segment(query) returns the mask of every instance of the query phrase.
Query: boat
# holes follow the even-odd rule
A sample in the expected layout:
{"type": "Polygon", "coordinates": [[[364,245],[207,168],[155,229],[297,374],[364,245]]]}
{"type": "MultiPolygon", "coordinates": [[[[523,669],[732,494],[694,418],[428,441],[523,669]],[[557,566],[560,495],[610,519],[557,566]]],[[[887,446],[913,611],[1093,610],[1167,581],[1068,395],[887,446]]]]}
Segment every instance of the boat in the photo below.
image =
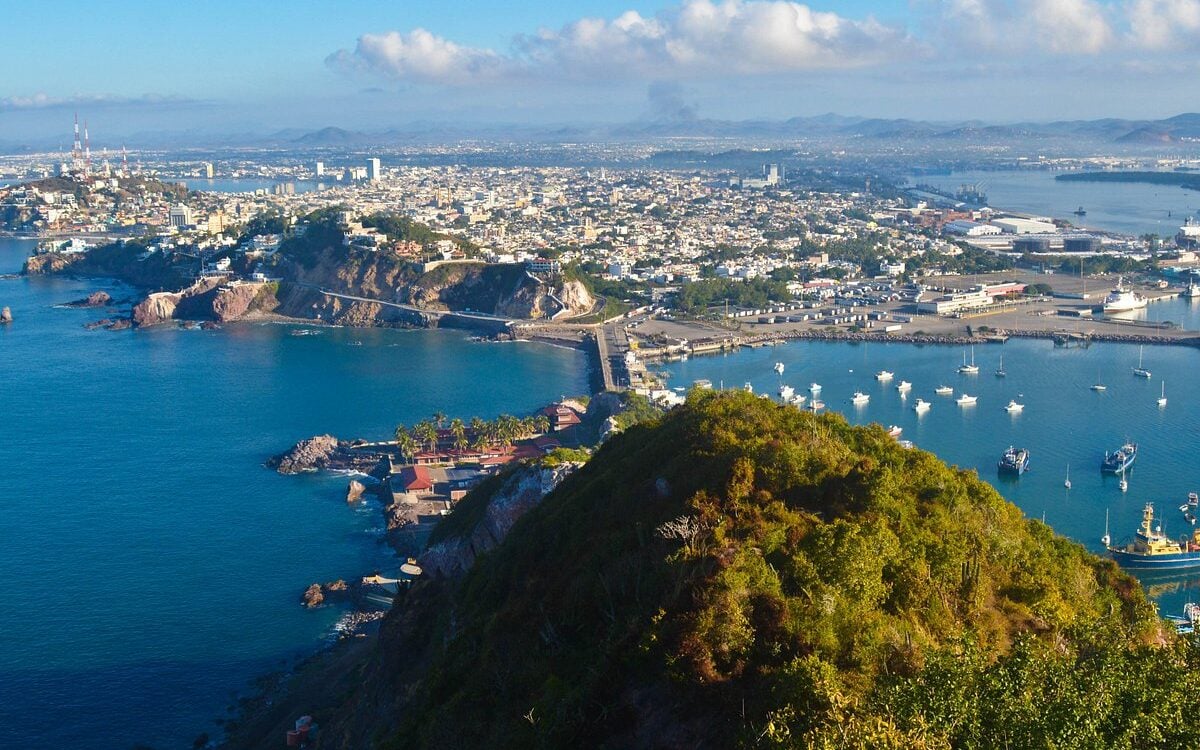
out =
{"type": "Polygon", "coordinates": [[[903,448],[908,449],[914,449],[915,445],[912,441],[905,439],[898,441],[899,445],[903,448]]]}
{"type": "Polygon", "coordinates": [[[801,394],[794,394],[787,402],[798,407],[803,405],[808,398],[801,394]]]}
{"type": "Polygon", "coordinates": [[[825,407],[825,402],[815,398],[810,401],[808,408],[815,412],[825,407]]]}
{"type": "Polygon", "coordinates": [[[1200,568],[1200,529],[1194,529],[1190,535],[1175,541],[1163,533],[1161,525],[1155,525],[1153,503],[1147,503],[1143,510],[1142,522],[1132,541],[1120,546],[1107,546],[1108,553],[1121,567],[1143,570],[1182,570],[1200,568]]]}
{"type": "Polygon", "coordinates": [[[968,395],[964,393],[957,398],[956,403],[960,406],[967,406],[976,404],[977,400],[977,396],[968,395]]]}
{"type": "Polygon", "coordinates": [[[936,395],[952,395],[954,391],[953,387],[945,385],[939,385],[935,390],[936,395]]]}
{"type": "Polygon", "coordinates": [[[743,390],[748,393],[752,393],[754,392],[752,384],[750,381],[746,381],[743,386],[743,390]]]}
{"type": "Polygon", "coordinates": [[[1189,299],[1200,299],[1200,284],[1195,274],[1192,274],[1190,279],[1188,285],[1181,294],[1182,297],[1189,299]]]}
{"type": "Polygon", "coordinates": [[[1098,392],[1106,391],[1106,386],[1102,382],[1099,371],[1096,383],[1089,387],[1092,390],[1098,392]]]}
{"type": "Polygon", "coordinates": [[[1087,212],[1083,206],[1079,206],[1073,213],[1077,216],[1085,216],[1087,212]]]}
{"type": "Polygon", "coordinates": [[[1004,453],[999,461],[997,466],[999,473],[1018,476],[1024,473],[1028,470],[1029,460],[1029,454],[1028,450],[1023,448],[1017,449],[1010,446],[1004,453]]]}
{"type": "Polygon", "coordinates": [[[896,386],[896,390],[901,393],[906,393],[911,390],[912,386],[911,382],[903,380],[896,386]]]}
{"type": "Polygon", "coordinates": [[[931,407],[931,403],[920,398],[919,397],[913,407],[914,411],[920,414],[927,412],[931,407]]]}
{"type": "Polygon", "coordinates": [[[1000,360],[998,369],[996,369],[994,373],[996,377],[1006,377],[1007,373],[1004,368],[1003,359],[1003,354],[1000,355],[1000,360]]]}
{"type": "Polygon", "coordinates": [[[787,402],[794,396],[795,392],[791,386],[784,384],[779,386],[778,393],[779,397],[782,401],[787,402]]]}
{"type": "Polygon", "coordinates": [[[1143,354],[1144,346],[1139,346],[1139,359],[1138,366],[1132,370],[1133,374],[1138,377],[1149,379],[1152,375],[1150,370],[1143,368],[1143,354]]]}
{"type": "Polygon", "coordinates": [[[961,374],[978,374],[979,368],[974,361],[974,350],[971,346],[971,353],[970,364],[967,363],[966,354],[964,350],[964,362],[956,370],[961,374]]]}
{"type": "Polygon", "coordinates": [[[1103,313],[1112,313],[1127,312],[1145,308],[1149,301],[1143,296],[1131,290],[1125,289],[1123,285],[1123,277],[1119,277],[1117,285],[1106,297],[1103,304],[1103,313]]]}
{"type": "Polygon", "coordinates": [[[854,405],[859,406],[865,405],[869,402],[870,396],[860,391],[855,391],[850,400],[854,405]]]}
{"type": "Polygon", "coordinates": [[[1111,545],[1111,537],[1109,531],[1109,512],[1106,508],[1105,532],[1101,540],[1106,549],[1111,545]]]}
{"type": "Polygon", "coordinates": [[[1064,482],[1064,487],[1069,490],[1070,490],[1072,486],[1071,481],[1069,475],[1069,463],[1066,470],[1066,478],[1064,482]]]}
{"type": "Polygon", "coordinates": [[[363,346],[363,342],[360,340],[353,340],[348,343],[348,346],[357,347],[363,346]]]}
{"type": "Polygon", "coordinates": [[[782,375],[784,373],[785,367],[784,363],[780,362],[776,362],[773,369],[778,375],[782,375]]]}
{"type": "Polygon", "coordinates": [[[1126,478],[1124,472],[1121,472],[1121,478],[1118,484],[1119,488],[1122,493],[1127,492],[1129,486],[1126,478]]]}
{"type": "Polygon", "coordinates": [[[875,374],[875,380],[882,382],[890,381],[894,377],[894,373],[886,370],[881,370],[875,374]]]}
{"type": "Polygon", "coordinates": [[[1157,405],[1160,407],[1165,407],[1167,404],[1167,400],[1165,396],[1165,380],[1161,384],[1160,396],[1157,400],[1157,405]]]}
{"type": "Polygon", "coordinates": [[[712,390],[712,384],[711,380],[707,379],[698,379],[693,382],[693,388],[712,390]]]}
{"type": "Polygon", "coordinates": [[[897,440],[903,431],[902,427],[895,425],[890,425],[887,429],[888,435],[893,438],[897,440]]]}
{"type": "Polygon", "coordinates": [[[1110,453],[1106,451],[1101,467],[1102,473],[1115,474],[1122,473],[1133,464],[1136,459],[1137,453],[1137,443],[1127,442],[1118,449],[1110,453]]]}
{"type": "Polygon", "coordinates": [[[1024,404],[1019,403],[1014,400],[1010,400],[1010,401],[1004,408],[1006,412],[1013,413],[1018,413],[1022,412],[1024,408],[1024,404]]]}
{"type": "Polygon", "coordinates": [[[1188,505],[1193,508],[1200,506],[1200,496],[1195,492],[1189,492],[1188,497],[1188,505]]]}
{"type": "Polygon", "coordinates": [[[814,382],[809,385],[809,391],[814,394],[818,393],[822,390],[822,386],[818,383],[814,382]]]}

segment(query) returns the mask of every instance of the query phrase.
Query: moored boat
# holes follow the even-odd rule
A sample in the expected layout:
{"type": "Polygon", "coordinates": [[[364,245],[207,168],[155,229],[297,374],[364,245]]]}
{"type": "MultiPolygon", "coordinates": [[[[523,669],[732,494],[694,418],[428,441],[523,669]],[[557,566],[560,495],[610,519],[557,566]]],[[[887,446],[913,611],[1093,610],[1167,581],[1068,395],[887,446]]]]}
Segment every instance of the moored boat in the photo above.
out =
{"type": "Polygon", "coordinates": [[[1108,546],[1109,555],[1122,567],[1141,570],[1182,570],[1200,568],[1200,529],[1194,530],[1191,535],[1177,541],[1170,538],[1162,531],[1161,524],[1155,526],[1153,504],[1148,502],[1144,507],[1142,522],[1132,541],[1120,546],[1108,546]]]}
{"type": "Polygon", "coordinates": [[[1103,313],[1112,313],[1127,312],[1145,308],[1149,301],[1143,296],[1131,290],[1125,289],[1123,285],[1123,277],[1119,277],[1117,285],[1106,297],[1103,304],[1103,313]]]}
{"type": "Polygon", "coordinates": [[[911,382],[903,380],[896,385],[896,390],[903,394],[911,390],[912,386],[911,382]]]}
{"type": "Polygon", "coordinates": [[[974,405],[977,401],[977,396],[968,395],[964,393],[956,399],[956,403],[960,406],[965,406],[974,405]]]}
{"type": "Polygon", "coordinates": [[[894,373],[886,370],[881,370],[875,374],[875,380],[882,382],[890,381],[894,377],[894,373]]]}
{"type": "Polygon", "coordinates": [[[953,387],[945,385],[939,385],[935,390],[936,395],[952,395],[954,391],[953,387]]]}
{"type": "Polygon", "coordinates": [[[856,406],[866,405],[870,401],[870,396],[860,391],[855,391],[850,400],[856,406]]]}
{"type": "Polygon", "coordinates": [[[1029,450],[1022,448],[1015,448],[1010,446],[1002,456],[998,463],[998,471],[1002,474],[1018,475],[1022,474],[1028,470],[1029,460],[1029,450]]]}
{"type": "Polygon", "coordinates": [[[1014,400],[1010,400],[1010,401],[1004,408],[1006,412],[1013,413],[1018,413],[1022,412],[1024,408],[1024,404],[1019,403],[1014,400]]]}
{"type": "Polygon", "coordinates": [[[920,414],[922,414],[931,408],[931,403],[920,398],[919,397],[913,407],[914,411],[920,414]]]}
{"type": "Polygon", "coordinates": [[[1137,453],[1137,443],[1127,442],[1118,449],[1110,453],[1106,451],[1101,467],[1102,473],[1115,474],[1122,473],[1132,465],[1136,459],[1137,453]]]}

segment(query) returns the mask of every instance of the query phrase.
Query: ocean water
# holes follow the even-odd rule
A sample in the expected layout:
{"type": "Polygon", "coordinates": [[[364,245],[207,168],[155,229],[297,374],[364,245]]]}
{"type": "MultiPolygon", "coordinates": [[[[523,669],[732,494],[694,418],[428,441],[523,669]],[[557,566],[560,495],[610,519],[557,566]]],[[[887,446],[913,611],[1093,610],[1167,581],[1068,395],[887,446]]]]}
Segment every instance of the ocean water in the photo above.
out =
{"type": "Polygon", "coordinates": [[[250,192],[263,189],[269,192],[278,184],[289,182],[294,185],[294,189],[297,194],[310,192],[337,184],[332,178],[318,182],[314,181],[280,179],[276,180],[259,178],[216,178],[212,179],[190,178],[178,181],[183,183],[191,190],[231,193],[250,192]]]}
{"type": "MultiPolygon", "coordinates": [[[[698,378],[710,379],[715,387],[741,388],[749,381],[756,392],[776,396],[781,380],[807,396],[810,383],[822,384],[821,400],[855,424],[899,425],[902,436],[950,463],[973,470],[1031,517],[1042,518],[1056,530],[1101,554],[1106,512],[1114,541],[1130,538],[1140,522],[1143,504],[1153,501],[1168,534],[1179,536],[1190,530],[1178,508],[1192,491],[1200,492],[1200,399],[1195,386],[1195,373],[1200,366],[1200,349],[1180,346],[1146,346],[1143,365],[1153,373],[1149,381],[1131,374],[1140,354],[1136,345],[1103,343],[1086,348],[1058,348],[1051,341],[1011,339],[1007,343],[977,346],[974,353],[979,375],[960,375],[955,370],[969,353],[960,347],[893,343],[796,342],[663,365],[673,387],[689,387],[698,378]],[[1129,491],[1121,493],[1116,477],[1100,475],[1099,466],[1105,452],[1116,449],[1127,439],[1139,443],[1139,455],[1128,477],[1129,491]],[[1030,470],[1018,479],[998,476],[996,462],[1009,446],[1026,447],[1031,453],[1030,470]],[[976,406],[958,407],[953,400],[962,392],[979,397],[976,406]],[[855,389],[871,395],[868,405],[857,407],[849,402],[855,389]],[[1026,406],[1022,414],[1010,414],[1002,408],[1013,398],[1026,406]],[[890,383],[878,383],[873,375],[884,368],[896,374],[890,383]],[[921,417],[911,407],[919,397],[933,404],[921,417]],[[954,396],[935,396],[934,389],[943,384],[956,388],[954,396]],[[902,379],[913,383],[906,398],[895,387],[902,379]],[[1164,383],[1168,402],[1164,409],[1156,405],[1164,383]],[[1102,393],[1089,390],[1099,377],[1108,389],[1102,393]],[[1006,378],[994,376],[1002,355],[1006,378]],[[782,379],[773,372],[775,362],[785,363],[782,379]],[[1063,487],[1069,471],[1072,489],[1063,487]]],[[[1200,601],[1200,574],[1144,580],[1165,614],[1180,614],[1185,601],[1200,601]]]]}
{"type": "Polygon", "coordinates": [[[1062,172],[1028,169],[1024,170],[975,170],[956,172],[949,175],[923,175],[910,178],[910,182],[929,184],[952,192],[963,184],[980,184],[986,193],[991,207],[1068,220],[1077,225],[1136,236],[1151,233],[1173,238],[1188,215],[1200,221],[1200,191],[1164,186],[1130,183],[1063,182],[1055,180],[1055,175],[1062,172]],[[1087,211],[1086,216],[1078,217],[1072,213],[1081,206],[1087,211]]]}
{"type": "MultiPolygon", "coordinates": [[[[410,423],[439,410],[458,417],[528,412],[564,394],[586,392],[586,360],[580,352],[534,344],[478,344],[462,332],[325,329],[319,335],[292,337],[286,325],[234,325],[219,331],[86,331],[82,325],[104,313],[54,307],[102,288],[118,299],[133,293],[117,284],[83,280],[0,278],[0,306],[11,306],[16,322],[0,329],[0,578],[0,747],[28,750],[71,747],[127,750],[139,742],[160,749],[189,747],[200,732],[217,733],[215,721],[255,677],[320,647],[343,612],[333,607],[306,612],[298,596],[310,582],[359,576],[396,563],[385,544],[378,505],[346,506],[346,477],[280,476],[262,466],[264,459],[315,433],[384,438],[398,421],[410,423]]],[[[32,243],[0,239],[0,273],[17,272],[32,243]]]]}

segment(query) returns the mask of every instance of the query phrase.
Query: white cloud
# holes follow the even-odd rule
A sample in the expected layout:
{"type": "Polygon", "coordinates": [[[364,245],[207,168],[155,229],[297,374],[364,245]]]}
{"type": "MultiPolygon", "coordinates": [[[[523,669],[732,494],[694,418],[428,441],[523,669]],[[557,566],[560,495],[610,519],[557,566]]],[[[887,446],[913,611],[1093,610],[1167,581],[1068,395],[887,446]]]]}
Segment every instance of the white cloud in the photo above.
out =
{"type": "Polygon", "coordinates": [[[938,35],[954,46],[1007,57],[1016,53],[1037,53],[1094,55],[1110,47],[1115,39],[1108,7],[1093,0],[943,0],[938,7],[942,15],[938,35]]]}
{"type": "Polygon", "coordinates": [[[1130,37],[1135,45],[1152,50],[1160,50],[1182,47],[1186,44],[1197,45],[1194,35],[1200,32],[1200,0],[1134,0],[1126,9],[1130,30],[1130,37]]]}
{"type": "Polygon", "coordinates": [[[80,107],[99,108],[121,106],[146,106],[192,104],[200,104],[197,101],[183,97],[154,94],[145,94],[138,96],[130,96],[111,94],[95,94],[60,97],[40,92],[27,96],[18,96],[0,97],[0,111],[12,111],[80,107]]]}
{"type": "Polygon", "coordinates": [[[420,29],[411,32],[362,35],[353,51],[343,49],[327,57],[327,62],[338,69],[367,70],[400,79],[454,85],[485,83],[500,77],[527,76],[544,79],[679,78],[735,74],[759,74],[855,67],[882,63],[913,52],[917,45],[905,31],[870,19],[854,20],[785,0],[689,0],[649,18],[631,10],[612,19],[584,18],[556,30],[545,29],[515,39],[510,53],[464,47],[420,29]]]}

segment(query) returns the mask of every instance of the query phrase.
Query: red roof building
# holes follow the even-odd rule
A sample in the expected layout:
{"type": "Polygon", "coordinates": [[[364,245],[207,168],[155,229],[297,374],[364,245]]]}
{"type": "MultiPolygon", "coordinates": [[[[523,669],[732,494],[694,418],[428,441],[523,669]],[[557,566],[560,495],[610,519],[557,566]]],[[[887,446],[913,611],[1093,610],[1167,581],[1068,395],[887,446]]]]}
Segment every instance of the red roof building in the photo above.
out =
{"type": "Polygon", "coordinates": [[[411,493],[428,493],[433,491],[434,484],[426,467],[418,465],[406,467],[400,472],[399,480],[404,492],[411,493]]]}
{"type": "Polygon", "coordinates": [[[541,412],[549,419],[550,425],[550,431],[555,432],[560,431],[580,424],[581,420],[578,414],[572,409],[561,404],[555,404],[545,407],[541,412]]]}

